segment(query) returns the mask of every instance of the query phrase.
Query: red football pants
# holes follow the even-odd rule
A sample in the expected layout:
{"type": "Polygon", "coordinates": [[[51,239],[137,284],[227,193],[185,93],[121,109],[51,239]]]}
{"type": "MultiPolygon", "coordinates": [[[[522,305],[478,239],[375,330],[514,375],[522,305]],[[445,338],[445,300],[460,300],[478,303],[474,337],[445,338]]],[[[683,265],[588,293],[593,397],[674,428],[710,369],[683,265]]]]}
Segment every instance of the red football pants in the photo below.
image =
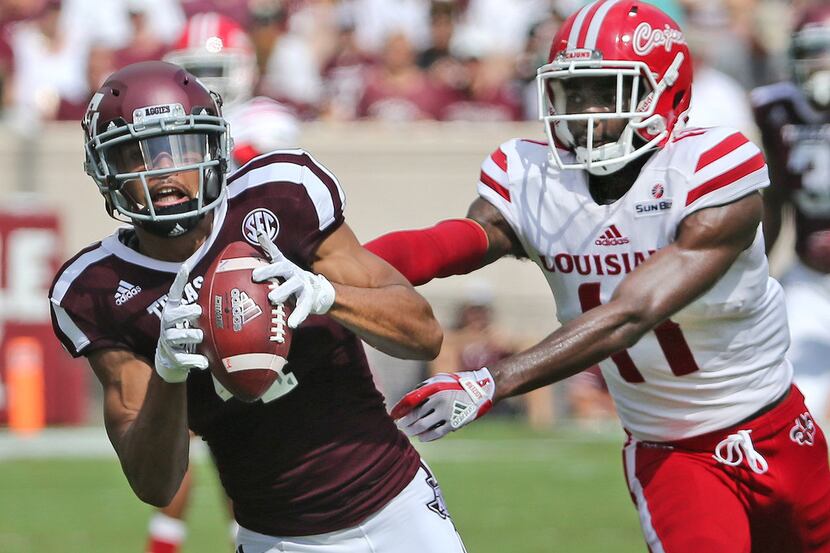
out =
{"type": "Polygon", "coordinates": [[[830,473],[827,442],[822,431],[812,420],[800,391],[794,386],[786,397],[772,409],[745,423],[705,435],[670,443],[651,443],[629,438],[623,452],[625,472],[632,498],[638,510],[642,528],[651,553],[830,553],[830,473]],[[740,430],[751,430],[749,447],[737,445],[740,430]],[[722,459],[730,460],[735,466],[715,460],[716,451],[722,459]],[[752,454],[752,446],[761,459],[752,454]]]}

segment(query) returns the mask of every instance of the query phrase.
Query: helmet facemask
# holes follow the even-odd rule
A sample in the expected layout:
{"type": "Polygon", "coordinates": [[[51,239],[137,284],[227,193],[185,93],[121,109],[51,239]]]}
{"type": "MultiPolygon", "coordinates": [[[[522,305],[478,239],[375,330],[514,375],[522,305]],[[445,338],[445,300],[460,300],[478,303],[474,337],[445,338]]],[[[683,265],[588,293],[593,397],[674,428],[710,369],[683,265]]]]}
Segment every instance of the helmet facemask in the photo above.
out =
{"type": "Polygon", "coordinates": [[[171,52],[163,58],[182,67],[190,73],[200,79],[206,88],[220,94],[225,107],[239,105],[250,99],[253,93],[256,71],[255,60],[252,54],[239,50],[226,49],[217,53],[208,53],[203,48],[171,52]]]}
{"type": "Polygon", "coordinates": [[[585,55],[589,59],[569,60],[562,54],[553,62],[543,66],[537,71],[537,82],[540,118],[544,123],[553,158],[560,169],[583,169],[597,175],[609,174],[619,170],[629,162],[661,144],[668,135],[667,123],[664,117],[654,112],[661,95],[675,82],[684,55],[679,53],[661,81],[657,82],[648,65],[640,61],[603,61],[597,51],[585,55]],[[574,152],[576,163],[565,163],[557,146],[574,152]]]}
{"type": "Polygon", "coordinates": [[[194,108],[194,114],[187,115],[179,103],[135,109],[132,123],[111,122],[106,131],[92,137],[86,144],[86,168],[105,197],[110,214],[117,219],[132,223],[154,234],[169,237],[179,236],[194,228],[204,215],[218,206],[225,193],[224,177],[230,148],[227,124],[221,116],[212,115],[204,108],[194,108]]]}
{"type": "Polygon", "coordinates": [[[793,64],[794,78],[806,95],[815,106],[821,109],[830,109],[830,27],[822,25],[816,25],[807,27],[793,35],[791,49],[793,64]]]}

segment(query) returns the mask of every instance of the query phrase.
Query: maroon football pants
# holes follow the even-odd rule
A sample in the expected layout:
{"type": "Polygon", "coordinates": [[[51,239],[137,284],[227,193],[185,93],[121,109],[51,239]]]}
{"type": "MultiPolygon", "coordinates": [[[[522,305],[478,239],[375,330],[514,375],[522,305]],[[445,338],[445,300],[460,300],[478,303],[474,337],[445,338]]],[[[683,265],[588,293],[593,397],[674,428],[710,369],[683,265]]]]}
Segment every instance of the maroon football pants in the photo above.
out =
{"type": "Polygon", "coordinates": [[[623,453],[627,481],[651,553],[830,553],[830,473],[827,442],[821,429],[813,422],[799,390],[794,386],[786,397],[771,410],[747,422],[716,432],[671,443],[651,443],[629,438],[623,453]]]}

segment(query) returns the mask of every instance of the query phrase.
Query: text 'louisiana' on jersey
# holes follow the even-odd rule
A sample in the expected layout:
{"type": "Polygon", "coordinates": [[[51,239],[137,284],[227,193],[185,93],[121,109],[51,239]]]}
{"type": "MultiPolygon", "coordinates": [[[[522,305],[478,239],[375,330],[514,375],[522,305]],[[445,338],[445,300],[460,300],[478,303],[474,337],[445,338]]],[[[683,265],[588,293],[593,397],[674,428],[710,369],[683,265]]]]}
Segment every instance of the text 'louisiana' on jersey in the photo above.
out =
{"type": "MultiPolygon", "coordinates": [[[[506,142],[483,162],[478,194],[495,206],[510,224],[529,255],[541,268],[555,296],[559,320],[564,323],[609,300],[623,278],[651,255],[673,241],[682,219],[701,209],[727,204],[769,185],[766,163],[759,149],[742,134],[726,128],[690,129],[678,133],[648,161],[627,194],[611,205],[599,205],[591,198],[586,171],[561,170],[551,161],[546,143],[517,139],[506,142]]],[[[785,392],[790,382],[791,367],[784,357],[789,341],[782,292],[778,283],[769,277],[760,225],[754,241],[713,288],[629,348],[600,363],[624,426],[640,440],[670,441],[709,432],[740,421],[785,392]]]]}
{"type": "Polygon", "coordinates": [[[830,115],[813,108],[801,89],[794,83],[788,81],[765,86],[754,90],[751,96],[755,118],[761,133],[769,164],[773,187],[778,194],[795,208],[796,252],[813,267],[827,267],[826,251],[810,247],[811,242],[821,233],[827,234],[830,230],[830,115]]]}
{"type": "MultiPolygon", "coordinates": [[[[309,316],[294,333],[287,367],[261,401],[247,404],[233,398],[205,371],[191,373],[188,379],[188,420],[190,428],[206,440],[215,458],[224,487],[234,504],[235,518],[244,528],[271,535],[312,535],[352,526],[396,496],[412,479],[419,466],[419,456],[389,418],[381,395],[375,388],[359,338],[327,316],[309,316]]],[[[228,177],[228,193],[214,213],[214,227],[205,244],[189,259],[193,266],[185,293],[185,302],[196,302],[206,268],[229,243],[244,240],[258,247],[257,231],[265,231],[287,257],[303,268],[310,268],[318,245],[344,223],[344,194],[335,177],[303,150],[283,150],[257,157],[228,177]]],[[[54,330],[68,351],[76,357],[106,348],[125,349],[152,360],[159,335],[159,317],[179,264],[151,259],[131,248],[132,230],[123,229],[75,255],[57,274],[50,293],[54,330]]],[[[252,318],[270,313],[268,305],[251,306],[252,318]]]]}

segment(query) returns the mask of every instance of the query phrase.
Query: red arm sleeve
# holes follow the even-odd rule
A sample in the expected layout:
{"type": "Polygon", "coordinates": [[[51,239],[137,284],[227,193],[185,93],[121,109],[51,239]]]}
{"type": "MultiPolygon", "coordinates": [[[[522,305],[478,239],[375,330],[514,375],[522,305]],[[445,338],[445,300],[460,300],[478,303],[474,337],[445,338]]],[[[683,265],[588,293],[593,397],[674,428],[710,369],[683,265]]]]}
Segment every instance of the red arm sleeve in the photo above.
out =
{"type": "Polygon", "coordinates": [[[480,267],[488,248],[488,240],[485,230],[476,222],[470,219],[450,219],[424,229],[394,232],[378,237],[363,246],[398,269],[413,285],[421,285],[435,278],[468,273],[480,267]]]}

